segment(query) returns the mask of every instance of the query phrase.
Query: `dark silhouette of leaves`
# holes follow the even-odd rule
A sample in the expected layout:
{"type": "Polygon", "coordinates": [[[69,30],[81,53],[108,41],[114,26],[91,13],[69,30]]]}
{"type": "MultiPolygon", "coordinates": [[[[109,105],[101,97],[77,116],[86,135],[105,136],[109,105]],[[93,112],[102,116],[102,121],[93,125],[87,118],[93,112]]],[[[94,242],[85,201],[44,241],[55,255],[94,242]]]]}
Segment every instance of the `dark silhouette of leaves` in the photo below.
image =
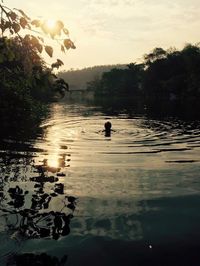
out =
{"type": "Polygon", "coordinates": [[[65,53],[65,49],[64,45],[61,45],[61,51],[65,53]]]}
{"type": "Polygon", "coordinates": [[[21,29],[20,24],[14,22],[12,25],[12,27],[15,33],[18,33],[20,30],[21,29]]]}
{"type": "Polygon", "coordinates": [[[65,64],[59,59],[57,59],[57,61],[60,65],[61,66],[65,64]]]}
{"type": "Polygon", "coordinates": [[[72,43],[70,39],[65,39],[64,41],[64,45],[67,50],[71,48],[71,43],[72,43]]]}
{"type": "Polygon", "coordinates": [[[11,11],[12,12],[8,13],[8,15],[11,19],[11,20],[15,21],[17,18],[17,14],[15,12],[11,11]]]}
{"type": "Polygon", "coordinates": [[[16,9],[14,10],[17,10],[22,16],[28,20],[30,20],[30,17],[27,16],[23,10],[19,9],[14,8],[16,9]]]}
{"type": "Polygon", "coordinates": [[[58,61],[54,63],[50,66],[53,68],[58,68],[63,65],[65,64],[59,59],[56,60],[58,61]]]}
{"type": "Polygon", "coordinates": [[[56,24],[58,28],[63,29],[64,27],[64,25],[62,21],[58,20],[57,22],[56,20],[56,24]]]}
{"type": "Polygon", "coordinates": [[[76,49],[76,47],[72,41],[71,43],[71,47],[72,49],[76,49]]]}
{"type": "Polygon", "coordinates": [[[53,48],[50,46],[45,46],[45,50],[47,54],[51,57],[53,56],[53,48]]]}
{"type": "Polygon", "coordinates": [[[27,20],[23,17],[21,17],[20,20],[20,24],[23,29],[25,29],[26,25],[28,24],[27,20]]]}
{"type": "Polygon", "coordinates": [[[38,44],[35,45],[35,46],[40,53],[42,53],[43,50],[43,46],[42,45],[38,43],[38,44]]]}
{"type": "Polygon", "coordinates": [[[30,41],[33,46],[35,46],[39,44],[39,42],[37,38],[35,36],[31,35],[31,37],[30,41]]]}
{"type": "Polygon", "coordinates": [[[65,39],[63,43],[64,43],[64,45],[67,50],[71,48],[71,49],[75,49],[76,48],[73,42],[69,39],[65,39]]]}
{"type": "Polygon", "coordinates": [[[44,40],[41,36],[37,36],[38,39],[44,43],[44,40]]]}
{"type": "Polygon", "coordinates": [[[6,21],[4,25],[4,29],[6,29],[10,28],[12,24],[11,23],[10,21],[6,21]]]}
{"type": "Polygon", "coordinates": [[[39,20],[34,20],[30,23],[36,27],[40,27],[41,25],[41,21],[39,20]]]}

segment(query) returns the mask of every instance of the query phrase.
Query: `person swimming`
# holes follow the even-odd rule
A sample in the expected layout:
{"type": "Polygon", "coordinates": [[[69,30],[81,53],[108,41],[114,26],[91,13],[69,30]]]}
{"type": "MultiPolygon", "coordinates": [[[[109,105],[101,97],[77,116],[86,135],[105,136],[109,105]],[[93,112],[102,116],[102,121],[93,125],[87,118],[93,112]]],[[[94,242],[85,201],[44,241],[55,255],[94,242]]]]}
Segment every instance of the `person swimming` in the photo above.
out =
{"type": "Polygon", "coordinates": [[[105,132],[105,137],[110,137],[111,136],[112,126],[111,122],[107,121],[104,125],[105,130],[104,128],[103,132],[105,132]]]}

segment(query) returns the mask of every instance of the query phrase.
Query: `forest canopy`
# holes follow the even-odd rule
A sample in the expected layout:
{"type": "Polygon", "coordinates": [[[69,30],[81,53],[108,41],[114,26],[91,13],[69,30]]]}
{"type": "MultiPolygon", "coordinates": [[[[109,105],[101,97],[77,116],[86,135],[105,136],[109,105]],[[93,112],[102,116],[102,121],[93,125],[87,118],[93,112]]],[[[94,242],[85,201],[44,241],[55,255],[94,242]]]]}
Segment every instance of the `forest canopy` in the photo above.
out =
{"type": "Polygon", "coordinates": [[[162,48],[156,48],[152,51],[144,56],[144,60],[141,64],[133,63],[129,64],[125,69],[118,69],[114,68],[109,71],[102,74],[101,78],[97,79],[94,79],[88,83],[88,89],[94,91],[96,97],[101,97],[105,96],[109,98],[116,97],[128,97],[146,100],[146,102],[166,101],[181,101],[183,102],[189,99],[194,101],[200,98],[200,44],[187,44],[181,51],[173,48],[166,50],[162,48]]]}

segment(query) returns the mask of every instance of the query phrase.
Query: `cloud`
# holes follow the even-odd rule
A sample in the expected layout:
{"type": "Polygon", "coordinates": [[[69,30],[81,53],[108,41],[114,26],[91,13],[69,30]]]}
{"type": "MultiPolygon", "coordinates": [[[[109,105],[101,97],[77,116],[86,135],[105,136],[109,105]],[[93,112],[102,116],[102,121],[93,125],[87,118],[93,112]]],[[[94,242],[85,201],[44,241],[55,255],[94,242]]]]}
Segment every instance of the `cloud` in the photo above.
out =
{"type": "Polygon", "coordinates": [[[82,0],[83,3],[95,6],[104,6],[106,5],[107,7],[112,6],[120,6],[118,5],[126,6],[130,6],[135,5],[135,0],[82,0]]]}

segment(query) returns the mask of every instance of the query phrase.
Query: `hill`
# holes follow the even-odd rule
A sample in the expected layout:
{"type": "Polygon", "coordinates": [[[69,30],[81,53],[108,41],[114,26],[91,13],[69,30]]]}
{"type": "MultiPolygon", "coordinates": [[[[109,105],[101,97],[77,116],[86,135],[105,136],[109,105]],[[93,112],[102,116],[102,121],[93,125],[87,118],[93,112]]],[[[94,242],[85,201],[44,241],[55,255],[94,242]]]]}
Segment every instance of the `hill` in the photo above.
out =
{"type": "Polygon", "coordinates": [[[87,83],[95,79],[100,79],[102,75],[102,73],[107,72],[114,68],[120,69],[124,69],[126,66],[126,65],[119,64],[117,65],[108,65],[96,66],[82,69],[78,70],[72,70],[63,72],[59,72],[58,75],[59,78],[63,78],[69,85],[70,90],[85,90],[87,86],[87,83]]]}

